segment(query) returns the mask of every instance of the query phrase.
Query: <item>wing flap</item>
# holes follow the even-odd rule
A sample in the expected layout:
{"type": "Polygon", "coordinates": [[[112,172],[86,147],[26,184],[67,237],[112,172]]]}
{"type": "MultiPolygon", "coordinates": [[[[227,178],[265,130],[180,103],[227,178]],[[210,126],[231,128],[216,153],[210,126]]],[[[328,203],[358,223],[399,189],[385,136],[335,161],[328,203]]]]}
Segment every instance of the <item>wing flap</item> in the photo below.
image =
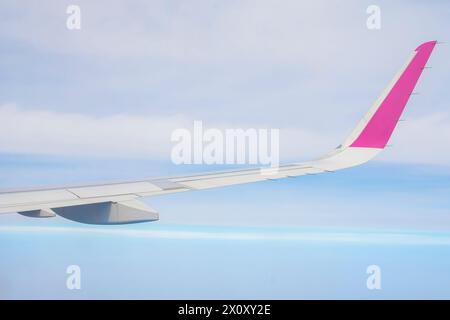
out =
{"type": "Polygon", "coordinates": [[[9,192],[0,194],[0,208],[8,206],[20,205],[35,204],[50,202],[60,202],[74,200],[78,199],[77,196],[64,189],[55,189],[51,190],[40,190],[36,191],[14,192],[9,192]]]}
{"type": "Polygon", "coordinates": [[[91,186],[86,187],[68,188],[67,190],[74,194],[80,198],[89,198],[107,196],[121,195],[128,194],[145,193],[159,191],[163,190],[150,182],[142,181],[143,182],[120,183],[116,184],[91,186]]]}
{"type": "Polygon", "coordinates": [[[39,210],[43,208],[50,208],[52,209],[70,206],[78,206],[82,205],[95,203],[114,202],[124,201],[138,198],[138,196],[133,194],[134,195],[124,195],[105,197],[101,197],[81,199],[78,198],[70,200],[55,200],[43,202],[39,202],[22,204],[13,204],[0,207],[0,214],[5,213],[21,212],[26,211],[39,210]]]}
{"type": "Polygon", "coordinates": [[[220,177],[212,177],[214,178],[206,177],[201,179],[197,179],[189,181],[184,181],[181,183],[189,188],[196,189],[204,189],[225,186],[239,184],[254,182],[263,181],[267,179],[266,177],[261,175],[255,174],[248,174],[244,175],[239,175],[220,177]]]}

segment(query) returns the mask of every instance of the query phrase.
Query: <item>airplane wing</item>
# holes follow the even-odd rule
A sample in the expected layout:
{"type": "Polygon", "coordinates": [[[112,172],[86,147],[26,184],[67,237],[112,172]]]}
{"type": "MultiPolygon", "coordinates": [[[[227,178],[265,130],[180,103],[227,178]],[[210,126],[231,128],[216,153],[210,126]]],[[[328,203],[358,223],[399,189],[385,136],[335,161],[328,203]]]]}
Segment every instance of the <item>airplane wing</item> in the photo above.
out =
{"type": "Polygon", "coordinates": [[[124,224],[159,220],[158,212],[137,199],[144,197],[211,188],[290,177],[329,172],[360,165],[372,159],[385,147],[436,44],[436,41],[430,41],[418,46],[395,76],[343,144],[328,154],[318,159],[302,163],[294,163],[273,168],[262,168],[217,172],[177,177],[162,178],[128,182],[69,187],[1,192],[0,197],[0,213],[19,213],[25,216],[38,218],[53,217],[57,214],[70,220],[92,224],[124,224]]]}

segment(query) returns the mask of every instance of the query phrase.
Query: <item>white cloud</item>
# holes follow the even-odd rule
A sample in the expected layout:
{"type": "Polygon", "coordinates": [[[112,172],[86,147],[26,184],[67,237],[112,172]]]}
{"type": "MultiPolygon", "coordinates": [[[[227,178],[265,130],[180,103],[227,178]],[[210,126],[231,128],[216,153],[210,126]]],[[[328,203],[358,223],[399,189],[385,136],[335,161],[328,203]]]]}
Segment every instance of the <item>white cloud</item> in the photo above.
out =
{"type": "MultiPolygon", "coordinates": [[[[119,114],[99,117],[88,115],[21,109],[13,105],[0,106],[0,136],[8,138],[0,139],[0,152],[29,154],[86,156],[126,158],[149,158],[149,160],[170,160],[170,154],[174,143],[169,140],[174,129],[183,128],[192,130],[194,120],[182,115],[162,117],[155,117],[119,114]]],[[[449,114],[439,113],[408,120],[400,123],[391,142],[392,147],[387,149],[378,159],[383,161],[447,165],[450,161],[450,150],[447,146],[450,139],[449,114]]],[[[280,156],[282,161],[308,160],[329,151],[345,138],[332,131],[315,131],[286,127],[280,128],[280,156]]],[[[254,128],[256,124],[237,123],[229,124],[217,122],[204,122],[205,130],[212,127],[224,130],[228,128],[254,128]]],[[[262,124],[256,128],[272,129],[262,124]]]]}
{"type": "Polygon", "coordinates": [[[166,155],[170,155],[170,132],[176,128],[185,126],[189,123],[182,116],[164,117],[142,117],[119,114],[109,116],[99,117],[88,115],[60,113],[38,110],[21,110],[12,105],[0,106],[0,117],[1,121],[0,134],[4,138],[0,140],[0,152],[34,154],[69,155],[92,155],[96,156],[139,157],[144,156],[162,158],[166,155]]]}
{"type": "Polygon", "coordinates": [[[141,238],[170,239],[193,240],[251,241],[299,241],[304,242],[366,244],[389,245],[437,245],[450,246],[450,236],[441,234],[435,235],[428,233],[375,232],[357,232],[307,231],[301,229],[296,232],[271,232],[254,229],[250,231],[239,231],[233,230],[217,232],[213,231],[157,229],[153,230],[149,230],[102,228],[64,227],[39,227],[17,226],[0,227],[0,232],[21,233],[29,234],[33,233],[56,234],[82,234],[102,236],[134,237],[141,238]]]}
{"type": "MultiPolygon", "coordinates": [[[[149,157],[149,159],[158,159],[169,160],[171,149],[174,145],[170,140],[172,131],[179,128],[192,129],[194,119],[189,119],[185,116],[161,117],[136,116],[119,114],[100,117],[78,114],[60,113],[38,110],[24,110],[12,105],[0,106],[0,136],[8,138],[0,140],[0,152],[12,153],[116,157],[149,157]]],[[[284,159],[297,158],[306,154],[324,151],[328,141],[323,135],[299,129],[287,129],[282,130],[280,139],[281,143],[281,153],[284,159]]],[[[213,127],[221,129],[232,128],[241,128],[246,129],[253,126],[244,125],[229,125],[222,123],[215,123],[205,122],[205,129],[213,127]]]]}
{"type": "MultiPolygon", "coordinates": [[[[93,116],[91,111],[81,108],[68,113],[39,110],[24,103],[25,109],[4,106],[0,108],[2,138],[0,142],[0,152],[141,157],[170,159],[170,132],[176,128],[190,127],[193,120],[208,120],[205,125],[222,128],[272,127],[272,123],[289,123],[281,128],[281,160],[294,160],[319,155],[341,142],[354,124],[343,122],[358,112],[364,112],[414,47],[422,41],[435,38],[446,40],[448,20],[442,3],[381,2],[382,24],[380,32],[366,30],[367,4],[354,0],[342,5],[341,1],[322,1],[306,2],[291,0],[280,3],[274,0],[222,1],[135,1],[132,6],[122,1],[76,1],[82,9],[82,30],[69,32],[65,26],[67,1],[40,1],[21,3],[4,1],[1,5],[0,35],[3,40],[12,40],[19,52],[28,47],[32,53],[56,54],[49,57],[65,57],[70,65],[72,57],[105,65],[105,69],[118,71],[115,77],[99,78],[88,70],[80,75],[94,92],[85,105],[92,105],[92,99],[102,95],[109,86],[123,94],[141,96],[148,88],[168,97],[152,100],[144,107],[150,113],[158,112],[158,117],[115,113],[100,117],[93,116]],[[189,72],[209,65],[223,71],[223,78],[189,72]],[[285,83],[283,78],[293,74],[283,72],[271,78],[271,70],[297,70],[301,77],[285,83]],[[129,77],[125,75],[139,73],[135,65],[141,70],[150,65],[161,65],[161,71],[129,77]],[[264,81],[274,78],[273,83],[257,83],[262,76],[256,70],[264,70],[264,81]],[[228,77],[226,71],[242,67],[247,72],[236,72],[228,77]],[[206,119],[192,119],[189,113],[201,114],[206,119]],[[217,109],[215,103],[230,98],[220,106],[227,111],[217,109]],[[224,116],[235,121],[232,125],[221,121],[224,116]],[[163,115],[175,110],[185,116],[163,115]],[[255,118],[266,123],[250,122],[255,118]],[[166,105],[171,109],[164,113],[166,105]],[[181,84],[176,81],[185,77],[181,84]],[[170,100],[174,96],[181,100],[170,100]]],[[[393,143],[395,147],[382,154],[380,160],[449,164],[450,153],[447,149],[450,119],[445,112],[427,116],[415,115],[402,126],[393,143]]],[[[435,68],[424,84],[434,84],[434,96],[443,97],[450,64],[447,56],[437,51],[432,57],[435,68]]],[[[50,81],[46,88],[32,82],[32,88],[39,88],[39,104],[45,104],[45,94],[52,96],[56,86],[50,81]]],[[[433,106],[434,113],[446,109],[445,102],[433,106]]],[[[11,58],[19,71],[23,66],[23,60],[11,58]]],[[[121,110],[132,110],[131,105],[115,107],[121,110]]],[[[82,94],[76,104],[83,106],[82,94]]],[[[86,87],[79,90],[86,95],[86,87]]],[[[22,96],[10,100],[19,101],[22,96]]]]}
{"type": "MultiPolygon", "coordinates": [[[[17,18],[0,21],[1,33],[6,38],[18,39],[42,50],[72,55],[76,54],[100,58],[126,59],[133,58],[174,60],[185,63],[226,62],[276,62],[285,64],[300,63],[318,70],[341,69],[363,62],[370,70],[374,67],[367,61],[375,61],[380,57],[373,47],[386,48],[394,52],[406,45],[416,44],[416,34],[421,34],[423,24],[434,30],[442,29],[438,22],[447,20],[445,15],[426,15],[433,8],[419,3],[381,4],[383,21],[381,31],[369,34],[366,28],[366,4],[356,1],[348,1],[345,6],[339,1],[318,1],[310,2],[291,0],[280,3],[274,0],[209,2],[199,1],[180,2],[159,0],[153,1],[136,1],[132,6],[121,1],[82,1],[77,1],[82,13],[82,30],[74,32],[68,31],[65,26],[67,2],[33,2],[20,5],[16,2],[11,5],[4,4],[4,10],[17,18]],[[392,29],[390,17],[395,14],[397,21],[406,21],[392,29]],[[418,14],[422,15],[420,24],[407,22],[418,14]],[[359,43],[357,53],[353,51],[356,39],[359,43]],[[331,56],[339,58],[339,66],[335,62],[331,56]],[[402,42],[397,41],[401,35],[402,42]]],[[[430,40],[426,35],[422,40],[430,40]]]]}
{"type": "Polygon", "coordinates": [[[449,128],[450,117],[449,113],[434,113],[415,118],[408,119],[404,122],[400,122],[397,127],[396,131],[390,142],[391,147],[387,149],[380,159],[393,162],[404,162],[430,164],[445,165],[449,165],[450,161],[450,148],[448,147],[450,142],[450,126],[449,128]]]}
{"type": "MultiPolygon", "coordinates": [[[[342,107],[346,113],[366,109],[358,104],[363,103],[369,107],[383,87],[399,68],[410,52],[421,42],[439,37],[445,40],[448,21],[441,4],[393,2],[380,4],[382,12],[382,27],[380,31],[370,31],[366,29],[367,5],[358,1],[319,1],[309,2],[290,0],[280,3],[274,0],[214,1],[136,1],[132,6],[122,1],[76,1],[82,9],[82,30],[68,31],[65,23],[67,2],[36,1],[28,3],[4,2],[1,12],[8,18],[0,20],[0,37],[9,45],[18,45],[18,52],[29,50],[30,54],[47,55],[56,60],[49,66],[59,71],[58,61],[79,67],[60,72],[72,72],[76,74],[60,74],[63,89],[65,81],[69,81],[70,92],[81,92],[72,99],[79,101],[89,92],[89,100],[79,106],[92,105],[93,97],[105,102],[105,89],[134,97],[133,101],[141,102],[136,96],[154,100],[140,108],[158,112],[167,107],[178,112],[188,109],[213,117],[219,115],[214,106],[226,107],[231,115],[240,110],[246,118],[254,116],[280,120],[280,114],[289,113],[307,127],[309,119],[317,120],[325,110],[332,117],[342,120],[342,107]],[[105,68],[93,71],[86,67],[85,61],[105,68]],[[82,85],[89,82],[89,90],[82,85]],[[158,92],[148,96],[148,91],[158,92]]],[[[40,89],[38,97],[44,99],[55,92],[55,84],[42,81],[31,86],[40,89]]],[[[446,74],[450,67],[446,54],[435,53],[432,58],[434,64],[446,74]]],[[[23,57],[5,56],[16,64],[15,69],[32,68],[39,61],[32,61],[32,66],[24,65],[23,57]]],[[[446,79],[436,73],[428,80],[444,84],[446,79]]],[[[103,103],[95,109],[99,112],[108,112],[103,103]]],[[[115,108],[131,109],[136,107],[131,104],[115,108]]],[[[51,100],[49,107],[56,108],[57,102],[51,100]]],[[[9,101],[24,101],[22,96],[9,101]]]]}

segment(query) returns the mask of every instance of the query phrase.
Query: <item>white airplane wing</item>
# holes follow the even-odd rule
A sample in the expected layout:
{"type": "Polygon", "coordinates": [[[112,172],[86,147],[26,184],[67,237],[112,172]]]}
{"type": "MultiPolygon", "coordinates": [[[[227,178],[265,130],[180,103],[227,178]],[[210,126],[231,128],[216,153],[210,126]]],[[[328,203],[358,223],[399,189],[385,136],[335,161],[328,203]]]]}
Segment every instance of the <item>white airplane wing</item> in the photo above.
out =
{"type": "Polygon", "coordinates": [[[194,190],[199,190],[224,186],[328,172],[360,165],[372,159],[385,147],[434,48],[436,41],[429,41],[417,47],[400,70],[342,145],[323,157],[307,162],[290,164],[268,169],[262,168],[209,173],[186,176],[152,179],[128,182],[29,190],[0,192],[0,213],[19,213],[25,216],[38,218],[53,217],[57,214],[70,220],[92,224],[124,224],[159,220],[158,212],[137,199],[145,197],[194,190]]]}

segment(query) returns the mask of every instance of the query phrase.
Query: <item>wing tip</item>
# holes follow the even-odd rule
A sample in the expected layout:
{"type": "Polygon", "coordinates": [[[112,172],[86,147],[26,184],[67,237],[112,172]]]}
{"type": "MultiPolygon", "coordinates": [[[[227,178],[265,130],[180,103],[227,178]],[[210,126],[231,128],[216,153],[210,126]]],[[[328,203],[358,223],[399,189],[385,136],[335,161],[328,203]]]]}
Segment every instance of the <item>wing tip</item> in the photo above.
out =
{"type": "Polygon", "coordinates": [[[409,61],[405,68],[401,72],[398,77],[377,106],[375,111],[367,120],[362,129],[350,145],[350,147],[363,147],[384,149],[390,138],[403,111],[432,52],[437,43],[436,39],[422,43],[415,49],[415,53],[409,61]]]}
{"type": "Polygon", "coordinates": [[[428,41],[421,44],[414,50],[417,52],[423,50],[432,50],[437,43],[437,40],[430,40],[432,41],[428,41]]]}

